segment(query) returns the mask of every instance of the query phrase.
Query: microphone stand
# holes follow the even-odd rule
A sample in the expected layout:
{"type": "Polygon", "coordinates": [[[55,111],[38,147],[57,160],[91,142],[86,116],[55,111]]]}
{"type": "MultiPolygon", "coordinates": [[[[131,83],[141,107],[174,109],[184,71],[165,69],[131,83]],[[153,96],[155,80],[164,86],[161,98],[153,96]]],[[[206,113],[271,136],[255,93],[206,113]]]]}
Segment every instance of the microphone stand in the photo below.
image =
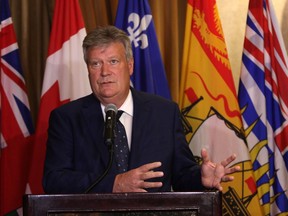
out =
{"type": "Polygon", "coordinates": [[[107,167],[106,168],[102,175],[98,177],[94,183],[90,186],[89,187],[89,188],[85,190],[85,194],[90,192],[102,179],[106,176],[110,169],[112,165],[114,152],[114,147],[113,142],[107,142],[109,153],[110,155],[107,167]]]}
{"type": "Polygon", "coordinates": [[[115,127],[115,118],[118,111],[116,105],[112,104],[108,104],[105,108],[106,116],[106,120],[105,127],[104,131],[105,143],[108,147],[109,154],[109,159],[108,164],[102,175],[98,177],[94,183],[87,189],[86,189],[84,193],[88,193],[105,177],[109,171],[112,165],[113,159],[114,147],[115,127]]]}

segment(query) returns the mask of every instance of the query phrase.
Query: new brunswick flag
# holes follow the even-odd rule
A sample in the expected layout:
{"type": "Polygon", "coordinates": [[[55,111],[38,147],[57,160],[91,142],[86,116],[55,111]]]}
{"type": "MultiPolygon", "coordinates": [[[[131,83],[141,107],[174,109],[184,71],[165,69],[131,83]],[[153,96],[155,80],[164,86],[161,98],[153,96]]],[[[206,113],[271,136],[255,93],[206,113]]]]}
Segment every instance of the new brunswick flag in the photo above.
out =
{"type": "Polygon", "coordinates": [[[233,166],[238,165],[242,168],[239,172],[234,174],[235,181],[223,184],[223,215],[261,215],[261,211],[253,174],[244,131],[242,125],[241,116],[227,51],[221,25],[215,0],[206,1],[198,0],[188,0],[187,5],[184,47],[181,77],[180,101],[179,103],[183,117],[183,122],[185,126],[186,137],[190,147],[196,157],[201,164],[200,152],[202,148],[206,148],[212,161],[219,162],[236,152],[237,158],[234,162],[233,166]]]}

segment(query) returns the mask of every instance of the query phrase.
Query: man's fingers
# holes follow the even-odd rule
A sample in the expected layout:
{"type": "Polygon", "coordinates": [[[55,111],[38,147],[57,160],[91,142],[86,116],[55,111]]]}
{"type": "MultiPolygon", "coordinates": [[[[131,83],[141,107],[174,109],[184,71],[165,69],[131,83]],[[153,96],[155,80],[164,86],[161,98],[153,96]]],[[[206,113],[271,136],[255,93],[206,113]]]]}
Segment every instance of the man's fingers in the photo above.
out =
{"type": "Polygon", "coordinates": [[[150,163],[140,166],[139,169],[141,172],[147,172],[159,167],[162,165],[161,162],[152,162],[154,163],[150,163]]]}
{"type": "Polygon", "coordinates": [[[240,166],[236,166],[234,167],[233,167],[229,169],[229,173],[233,173],[241,170],[240,166]]]}
{"type": "Polygon", "coordinates": [[[142,174],[141,179],[144,180],[150,179],[153,178],[161,177],[165,174],[161,171],[154,171],[156,172],[152,171],[148,171],[148,172],[142,174]]]}
{"type": "Polygon", "coordinates": [[[241,170],[240,166],[234,166],[236,167],[226,168],[225,170],[225,174],[229,174],[234,173],[241,170]]]}
{"type": "Polygon", "coordinates": [[[229,164],[236,159],[236,154],[233,154],[225,160],[220,163],[225,167],[229,164]]]}
{"type": "Polygon", "coordinates": [[[205,163],[210,161],[208,160],[210,160],[206,149],[204,147],[201,151],[201,156],[204,164],[205,163]]]}
{"type": "Polygon", "coordinates": [[[140,193],[144,192],[147,192],[147,190],[140,188],[136,189],[132,192],[142,192],[140,193]]]}
{"type": "Polygon", "coordinates": [[[152,163],[146,164],[140,167],[139,167],[142,173],[139,177],[141,182],[140,181],[139,187],[143,189],[152,188],[158,188],[163,186],[162,182],[153,182],[147,181],[147,180],[164,176],[164,173],[161,171],[154,171],[152,170],[161,166],[161,162],[154,162],[152,163]]]}
{"type": "Polygon", "coordinates": [[[146,181],[148,182],[143,181],[141,185],[141,188],[157,188],[162,187],[162,182],[150,182],[146,181]]]}
{"type": "Polygon", "coordinates": [[[154,170],[162,165],[161,162],[154,162],[152,163],[146,164],[141,166],[137,168],[121,174],[118,174],[115,179],[113,188],[113,192],[147,192],[147,190],[145,189],[152,188],[158,188],[163,186],[162,182],[152,182],[148,180],[159,177],[161,177],[165,174],[161,171],[154,171],[154,170]]]}
{"type": "Polygon", "coordinates": [[[223,189],[221,185],[222,184],[219,184],[214,187],[216,188],[220,191],[224,190],[223,189]]]}
{"type": "Polygon", "coordinates": [[[234,180],[234,176],[223,176],[221,180],[223,182],[233,181],[234,180]]]}

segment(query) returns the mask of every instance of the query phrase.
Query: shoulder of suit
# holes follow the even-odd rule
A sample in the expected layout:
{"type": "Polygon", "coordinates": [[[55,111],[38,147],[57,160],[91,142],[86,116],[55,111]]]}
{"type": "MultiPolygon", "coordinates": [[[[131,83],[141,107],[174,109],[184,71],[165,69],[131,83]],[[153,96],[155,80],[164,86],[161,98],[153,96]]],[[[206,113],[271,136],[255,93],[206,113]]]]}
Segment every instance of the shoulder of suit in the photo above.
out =
{"type": "Polygon", "coordinates": [[[150,102],[155,103],[160,103],[167,104],[172,104],[177,105],[174,101],[167,99],[161,96],[145,92],[136,90],[137,89],[132,89],[132,92],[133,100],[137,99],[135,100],[141,100],[146,103],[150,102]]]}
{"type": "Polygon", "coordinates": [[[56,109],[60,110],[65,109],[63,110],[70,109],[72,107],[76,107],[80,106],[78,107],[88,106],[90,104],[96,102],[94,101],[98,101],[96,97],[92,94],[90,94],[85,96],[84,96],[80,98],[73,100],[58,107],[56,109]]]}

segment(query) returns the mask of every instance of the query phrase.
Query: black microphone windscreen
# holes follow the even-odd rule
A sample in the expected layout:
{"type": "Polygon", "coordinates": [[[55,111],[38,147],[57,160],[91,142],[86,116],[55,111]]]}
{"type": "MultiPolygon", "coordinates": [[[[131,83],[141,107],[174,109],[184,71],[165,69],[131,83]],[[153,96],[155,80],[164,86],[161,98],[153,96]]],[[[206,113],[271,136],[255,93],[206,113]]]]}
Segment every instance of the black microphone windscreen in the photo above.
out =
{"type": "Polygon", "coordinates": [[[108,104],[105,108],[105,113],[108,113],[106,112],[110,110],[113,111],[117,114],[118,110],[116,106],[117,105],[112,104],[108,104]]]}
{"type": "Polygon", "coordinates": [[[112,147],[113,142],[114,143],[115,132],[116,119],[116,115],[118,111],[117,107],[113,104],[108,104],[105,108],[106,115],[105,122],[104,135],[105,143],[110,147],[112,147]]]}

